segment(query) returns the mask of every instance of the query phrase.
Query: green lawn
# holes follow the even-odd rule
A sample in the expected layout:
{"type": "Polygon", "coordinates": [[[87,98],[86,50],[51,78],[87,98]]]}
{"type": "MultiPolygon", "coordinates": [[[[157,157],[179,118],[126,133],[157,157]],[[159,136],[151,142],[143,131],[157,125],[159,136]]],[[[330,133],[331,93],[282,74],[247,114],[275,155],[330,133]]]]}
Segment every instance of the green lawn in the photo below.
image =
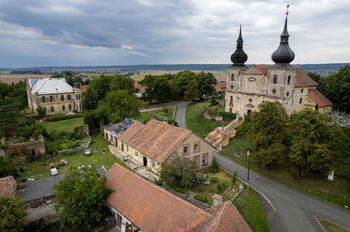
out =
{"type": "Polygon", "coordinates": [[[67,132],[70,131],[74,131],[74,128],[79,126],[83,126],[84,125],[82,116],[81,118],[75,118],[57,121],[52,122],[48,122],[44,124],[44,125],[46,129],[49,134],[54,131],[60,132],[63,131],[67,132]]]}
{"type": "Polygon", "coordinates": [[[152,118],[153,118],[160,121],[164,121],[164,118],[166,118],[171,121],[174,110],[174,108],[169,108],[167,112],[163,111],[165,110],[161,110],[146,112],[141,112],[139,116],[135,118],[134,119],[139,121],[143,123],[149,122],[148,121],[152,118]]]}
{"type": "Polygon", "coordinates": [[[317,217],[317,218],[325,230],[325,232],[350,232],[350,230],[344,228],[328,221],[323,218],[319,217],[317,217]]]}
{"type": "Polygon", "coordinates": [[[165,109],[161,110],[153,111],[150,113],[156,114],[163,117],[168,118],[166,119],[171,120],[173,116],[174,110],[176,108],[166,108],[169,110],[163,110],[165,109]]]}
{"type": "Polygon", "coordinates": [[[260,202],[258,198],[256,193],[250,188],[248,191],[247,187],[239,196],[232,201],[232,202],[236,207],[240,213],[252,229],[255,232],[266,232],[270,231],[269,229],[267,220],[266,215],[261,207],[260,202]]]}
{"type": "Polygon", "coordinates": [[[200,136],[204,138],[208,133],[212,131],[217,127],[224,126],[228,124],[230,122],[217,121],[208,119],[202,116],[202,111],[203,113],[204,108],[210,105],[210,103],[206,102],[201,102],[199,103],[193,103],[189,105],[188,105],[186,113],[186,125],[189,130],[191,130],[200,136]]]}
{"type": "Polygon", "coordinates": [[[64,173],[69,167],[73,167],[81,165],[103,166],[108,170],[116,161],[124,166],[126,165],[117,158],[109,151],[108,146],[108,142],[104,139],[102,135],[98,134],[97,135],[93,135],[92,140],[93,141],[89,149],[91,150],[92,154],[91,156],[85,156],[82,151],[79,152],[73,155],[68,155],[64,154],[51,157],[49,156],[40,160],[30,163],[24,164],[25,170],[19,177],[22,181],[25,178],[34,178],[36,179],[50,176],[50,163],[54,163],[59,164],[60,160],[65,159],[67,160],[68,164],[64,166],[58,167],[59,174],[64,173]],[[103,153],[102,149],[106,149],[106,153],[103,153]]]}
{"type": "Polygon", "coordinates": [[[230,139],[230,141],[228,145],[224,147],[223,146],[223,151],[224,151],[231,154],[234,153],[243,153],[245,154],[248,149],[251,149],[251,145],[248,143],[247,139],[243,138],[239,138],[233,137],[235,138],[230,139]]]}

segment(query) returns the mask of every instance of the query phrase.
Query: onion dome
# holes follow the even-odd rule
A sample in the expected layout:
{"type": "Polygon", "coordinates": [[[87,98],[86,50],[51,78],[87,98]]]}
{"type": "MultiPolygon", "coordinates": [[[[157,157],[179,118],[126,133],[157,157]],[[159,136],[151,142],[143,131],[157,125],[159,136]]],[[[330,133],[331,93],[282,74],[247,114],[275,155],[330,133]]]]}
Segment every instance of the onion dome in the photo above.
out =
{"type": "Polygon", "coordinates": [[[231,56],[231,60],[233,64],[232,66],[246,66],[243,64],[247,61],[248,57],[247,55],[243,50],[243,42],[241,30],[241,25],[240,27],[239,36],[237,40],[237,43],[236,50],[231,56]]]}
{"type": "Polygon", "coordinates": [[[273,61],[277,64],[282,64],[286,65],[293,61],[295,57],[295,53],[293,52],[289,46],[289,41],[288,43],[289,35],[287,28],[287,23],[288,9],[289,5],[288,4],[286,15],[284,27],[283,31],[281,35],[280,44],[276,51],[273,53],[271,57],[273,61]]]}

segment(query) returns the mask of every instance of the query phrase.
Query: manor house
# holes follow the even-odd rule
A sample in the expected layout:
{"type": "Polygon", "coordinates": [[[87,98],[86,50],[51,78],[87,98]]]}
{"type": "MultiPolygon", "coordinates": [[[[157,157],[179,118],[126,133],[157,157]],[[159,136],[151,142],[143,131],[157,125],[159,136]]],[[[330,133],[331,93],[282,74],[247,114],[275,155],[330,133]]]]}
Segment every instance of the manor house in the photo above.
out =
{"type": "Polygon", "coordinates": [[[33,113],[37,114],[38,105],[46,109],[46,115],[63,114],[75,111],[78,112],[82,111],[82,90],[79,83],[75,83],[73,87],[67,83],[64,78],[44,78],[40,79],[27,79],[27,93],[28,103],[29,107],[33,113]]]}
{"type": "Polygon", "coordinates": [[[227,85],[225,99],[225,111],[235,113],[239,116],[249,115],[252,112],[258,110],[258,105],[266,101],[272,102],[277,101],[283,105],[289,115],[295,112],[298,112],[304,109],[315,109],[321,112],[327,112],[331,111],[332,103],[316,89],[317,83],[305,72],[300,67],[290,65],[295,56],[294,52],[290,49],[288,40],[289,36],[287,28],[287,22],[288,10],[287,12],[283,31],[281,35],[280,44],[276,51],[272,55],[272,59],[275,64],[271,65],[253,65],[248,67],[244,64],[249,58],[243,50],[243,42],[241,28],[240,28],[236,51],[231,56],[231,60],[234,64],[227,68],[227,85]]]}

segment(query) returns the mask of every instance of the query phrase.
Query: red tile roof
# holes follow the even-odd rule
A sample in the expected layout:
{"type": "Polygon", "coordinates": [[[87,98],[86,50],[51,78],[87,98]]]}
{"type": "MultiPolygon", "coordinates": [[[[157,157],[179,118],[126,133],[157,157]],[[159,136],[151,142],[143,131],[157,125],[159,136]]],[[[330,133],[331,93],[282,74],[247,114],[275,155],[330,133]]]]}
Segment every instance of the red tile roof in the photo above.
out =
{"type": "MultiPolygon", "coordinates": [[[[294,86],[298,88],[299,87],[308,87],[317,86],[317,83],[305,72],[299,67],[297,66],[293,66],[296,70],[296,74],[294,86]]],[[[265,75],[267,74],[267,70],[272,66],[270,65],[253,65],[253,66],[265,75]]]]}
{"type": "Polygon", "coordinates": [[[309,89],[308,92],[308,97],[316,104],[320,107],[332,106],[333,104],[323,95],[316,89],[309,89]]]}
{"type": "Polygon", "coordinates": [[[221,82],[217,82],[217,85],[216,83],[215,88],[216,92],[225,92],[226,90],[226,84],[228,84],[224,81],[219,81],[221,82]]]}
{"type": "Polygon", "coordinates": [[[86,93],[87,89],[88,89],[88,85],[83,85],[82,88],[82,93],[86,93]]]}
{"type": "Polygon", "coordinates": [[[0,197],[9,196],[15,191],[17,187],[17,183],[13,177],[14,176],[8,176],[6,177],[0,178],[0,197]]]}
{"type": "Polygon", "coordinates": [[[126,143],[135,149],[144,154],[148,157],[158,162],[163,163],[183,142],[188,136],[193,133],[189,130],[183,129],[166,123],[151,119],[147,123],[146,125],[135,128],[131,126],[124,132],[118,137],[119,140],[126,143]]]}
{"type": "Polygon", "coordinates": [[[142,92],[146,91],[145,90],[145,88],[140,84],[136,81],[134,81],[134,88],[137,89],[138,89],[142,92]]]}
{"type": "Polygon", "coordinates": [[[106,175],[106,186],[114,191],[106,199],[109,204],[144,232],[170,231],[183,232],[187,231],[222,232],[237,231],[248,232],[252,231],[236,209],[229,201],[207,210],[203,210],[169,192],[116,163],[111,168],[106,175]]]}
{"type": "Polygon", "coordinates": [[[111,168],[106,175],[106,180],[105,185],[114,191],[106,199],[108,203],[144,232],[169,231],[187,231],[195,227],[204,221],[210,218],[211,214],[183,200],[158,186],[116,163],[111,168]]]}

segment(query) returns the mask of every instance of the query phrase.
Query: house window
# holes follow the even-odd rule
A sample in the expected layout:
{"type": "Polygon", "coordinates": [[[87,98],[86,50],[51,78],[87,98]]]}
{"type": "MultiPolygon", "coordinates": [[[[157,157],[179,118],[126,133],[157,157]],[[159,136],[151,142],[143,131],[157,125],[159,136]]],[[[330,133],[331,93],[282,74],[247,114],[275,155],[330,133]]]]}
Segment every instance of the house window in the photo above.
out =
{"type": "Polygon", "coordinates": [[[252,100],[253,99],[249,98],[249,102],[252,102],[252,100]]]}
{"type": "Polygon", "coordinates": [[[277,84],[278,82],[278,77],[279,76],[275,75],[273,77],[273,84],[277,84]]]}
{"type": "Polygon", "coordinates": [[[184,145],[183,149],[183,153],[186,154],[190,153],[189,152],[189,146],[188,145],[184,145]]]}
{"type": "Polygon", "coordinates": [[[273,89],[272,92],[274,94],[276,94],[276,89],[273,89]]]}
{"type": "Polygon", "coordinates": [[[71,100],[71,95],[69,95],[67,96],[68,100],[71,100]]]}
{"type": "Polygon", "coordinates": [[[234,81],[234,74],[232,72],[231,77],[231,81],[234,81]]]}
{"type": "Polygon", "coordinates": [[[304,89],[301,89],[301,93],[303,93],[304,89]]]}
{"type": "Polygon", "coordinates": [[[52,101],[53,103],[53,96],[51,96],[49,98],[51,103],[52,101]]]}
{"type": "Polygon", "coordinates": [[[287,81],[288,86],[291,82],[291,76],[289,74],[287,81]]]}
{"type": "Polygon", "coordinates": [[[231,84],[230,89],[234,89],[234,85],[232,85],[231,84]]]}
{"type": "Polygon", "coordinates": [[[135,151],[135,156],[138,157],[138,153],[139,152],[135,151]]]}
{"type": "Polygon", "coordinates": [[[303,98],[300,98],[300,99],[299,103],[302,104],[303,100],[303,98]]]}
{"type": "Polygon", "coordinates": [[[286,94],[287,98],[289,96],[289,92],[287,92],[286,94]]]}
{"type": "Polygon", "coordinates": [[[208,153],[206,153],[202,155],[202,165],[204,166],[208,164],[208,153]]]}
{"type": "Polygon", "coordinates": [[[69,110],[73,109],[72,108],[71,104],[70,106],[69,104],[69,110]]]}
{"type": "Polygon", "coordinates": [[[44,95],[42,98],[42,102],[46,102],[46,99],[44,95]]]}
{"type": "Polygon", "coordinates": [[[156,161],[152,160],[152,167],[155,167],[155,162],[156,161]]]}
{"type": "Polygon", "coordinates": [[[51,112],[54,112],[54,107],[50,107],[51,112]]]}
{"type": "Polygon", "coordinates": [[[199,142],[195,143],[194,144],[194,150],[193,148],[194,152],[194,153],[199,152],[200,148],[199,146],[199,142]]]}
{"type": "Polygon", "coordinates": [[[65,107],[66,106],[62,105],[62,111],[65,111],[65,107]]]}
{"type": "Polygon", "coordinates": [[[196,155],[198,156],[193,157],[193,160],[196,168],[199,168],[199,165],[200,155],[196,155]]]}

